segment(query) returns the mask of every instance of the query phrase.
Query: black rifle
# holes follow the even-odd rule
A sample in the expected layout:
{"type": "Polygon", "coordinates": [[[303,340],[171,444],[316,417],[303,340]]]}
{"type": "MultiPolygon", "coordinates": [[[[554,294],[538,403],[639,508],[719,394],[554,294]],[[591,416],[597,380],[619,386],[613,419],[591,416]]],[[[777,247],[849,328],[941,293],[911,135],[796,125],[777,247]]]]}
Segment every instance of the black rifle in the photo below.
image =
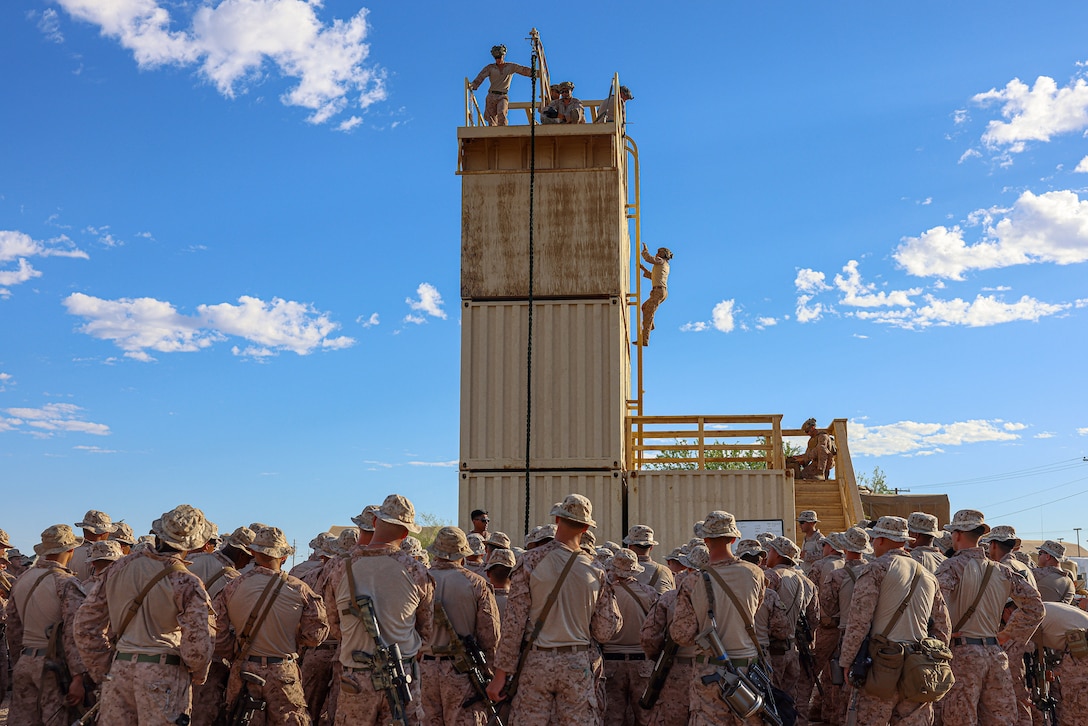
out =
{"type": "Polygon", "coordinates": [[[252,695],[249,685],[253,684],[263,688],[267,680],[254,673],[243,671],[239,674],[243,682],[241,693],[235,701],[229,722],[230,726],[249,726],[252,722],[255,715],[266,710],[266,701],[252,695]]]}
{"type": "Polygon", "coordinates": [[[399,645],[395,643],[387,644],[382,637],[372,597],[365,595],[354,595],[354,602],[349,608],[350,612],[360,618],[375,645],[373,655],[362,651],[353,651],[352,656],[353,661],[366,664],[372,669],[371,678],[374,689],[384,691],[389,705],[392,718],[391,726],[406,726],[407,722],[406,707],[412,700],[410,685],[412,678],[405,668],[399,645]]]}
{"type": "Polygon", "coordinates": [[[811,648],[813,637],[813,632],[804,612],[802,611],[799,616],[795,633],[799,655],[799,659],[807,675],[813,679],[821,699],[824,695],[823,688],[818,679],[818,670],[811,648]]]}
{"type": "Polygon", "coordinates": [[[639,706],[646,710],[652,709],[657,701],[673,666],[680,646],[666,633],[664,645],[656,660],[655,665],[643,694],[639,700],[639,706]]]}
{"type": "Polygon", "coordinates": [[[859,689],[866,683],[869,671],[872,665],[872,658],[870,654],[870,647],[871,635],[866,635],[861,644],[848,672],[848,679],[850,683],[855,689],[859,689]]]}
{"type": "Polygon", "coordinates": [[[446,630],[450,638],[449,650],[455,672],[467,676],[476,693],[462,703],[462,708],[470,708],[477,703],[483,703],[491,724],[504,725],[495,702],[488,697],[486,689],[492,677],[491,672],[487,665],[485,654],[473,634],[462,636],[457,633],[449,619],[443,604],[436,597],[435,610],[437,624],[446,630]]]}
{"type": "Polygon", "coordinates": [[[1057,706],[1058,704],[1051,691],[1051,682],[1055,677],[1042,646],[1038,646],[1033,650],[1027,652],[1023,655],[1025,666],[1025,684],[1034,705],[1044,715],[1045,723],[1055,726],[1058,722],[1057,706]]]}

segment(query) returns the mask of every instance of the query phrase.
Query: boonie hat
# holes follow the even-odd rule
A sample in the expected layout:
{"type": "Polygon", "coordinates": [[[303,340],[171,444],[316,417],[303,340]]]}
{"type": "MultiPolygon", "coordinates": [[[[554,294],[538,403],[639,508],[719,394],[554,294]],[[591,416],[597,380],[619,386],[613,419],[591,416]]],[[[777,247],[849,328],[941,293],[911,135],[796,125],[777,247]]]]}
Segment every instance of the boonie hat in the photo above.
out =
{"type": "Polygon", "coordinates": [[[499,531],[491,533],[490,537],[483,543],[485,547],[499,548],[504,549],[510,549],[511,541],[508,535],[499,531]]]}
{"type": "Polygon", "coordinates": [[[581,534],[580,540],[580,544],[584,546],[595,547],[596,545],[596,540],[595,535],[592,531],[588,530],[581,534]]]}
{"type": "Polygon", "coordinates": [[[0,530],[0,548],[6,549],[11,547],[9,536],[7,532],[1,529],[0,530]]]}
{"type": "Polygon", "coordinates": [[[255,538],[249,549],[254,552],[261,553],[272,558],[281,558],[293,554],[294,548],[290,546],[283,531],[277,527],[268,527],[256,532],[255,538]]]}
{"type": "Polygon", "coordinates": [[[801,552],[797,545],[791,540],[784,536],[777,536],[766,545],[773,549],[781,556],[792,560],[796,562],[799,559],[801,552]]]}
{"type": "Polygon", "coordinates": [[[802,432],[807,432],[809,428],[816,428],[816,420],[814,417],[810,417],[802,424],[801,428],[802,432]]]}
{"type": "Polygon", "coordinates": [[[626,548],[622,548],[611,557],[609,568],[618,575],[632,577],[644,571],[645,567],[639,563],[637,554],[631,550],[626,548]]]}
{"type": "Polygon", "coordinates": [[[662,257],[666,260],[671,260],[674,256],[670,248],[664,247],[659,247],[657,251],[657,256],[662,257]]]}
{"type": "Polygon", "coordinates": [[[1003,542],[1013,542],[1013,547],[1018,546],[1022,543],[1021,539],[1017,537],[1016,532],[1014,527],[1010,525],[999,525],[993,527],[990,532],[979,539],[979,545],[986,545],[992,542],[998,541],[1003,542]]]}
{"type": "Polygon", "coordinates": [[[908,530],[914,533],[936,537],[940,534],[937,517],[923,512],[912,512],[907,519],[908,530]]]}
{"type": "Polygon", "coordinates": [[[828,535],[821,538],[820,541],[821,546],[826,543],[836,551],[841,553],[843,550],[840,541],[837,536],[840,533],[833,532],[828,535]]]}
{"type": "Polygon", "coordinates": [[[709,513],[704,520],[695,526],[695,534],[702,539],[729,537],[739,538],[742,536],[736,525],[735,517],[728,512],[717,510],[709,513]]]}
{"type": "Polygon", "coordinates": [[[207,541],[208,528],[206,520],[202,511],[187,504],[183,504],[163,514],[161,518],[155,520],[152,524],[151,530],[162,542],[177,550],[185,551],[192,550],[202,547],[207,541]]]}
{"type": "Polygon", "coordinates": [[[905,542],[909,541],[909,536],[907,522],[904,518],[893,516],[884,516],[879,518],[869,532],[870,536],[874,539],[881,537],[894,541],[905,542]]]}
{"type": "Polygon", "coordinates": [[[805,510],[800,512],[797,518],[797,522],[802,523],[815,523],[819,522],[817,514],[814,510],[805,510]]]}
{"type": "Polygon", "coordinates": [[[223,546],[230,546],[242,551],[252,554],[250,548],[256,538],[256,533],[251,529],[244,526],[240,526],[224,539],[223,546]]]}
{"type": "Polygon", "coordinates": [[[114,531],[115,527],[110,516],[103,512],[96,510],[88,510],[81,522],[75,523],[75,526],[92,532],[96,534],[108,533],[114,531]]]}
{"type": "Polygon", "coordinates": [[[496,566],[504,566],[513,569],[516,564],[516,556],[512,549],[506,549],[498,548],[492,550],[487,559],[485,567],[485,572],[496,566]]]}
{"type": "Polygon", "coordinates": [[[377,512],[381,509],[379,505],[368,505],[360,514],[352,517],[351,520],[363,531],[373,532],[375,528],[374,524],[377,512]]]}
{"type": "Polygon", "coordinates": [[[981,526],[985,528],[985,532],[990,532],[990,527],[985,522],[984,516],[982,512],[975,510],[965,509],[957,511],[953,517],[952,521],[944,526],[943,530],[950,532],[957,531],[971,531],[981,526]]]}
{"type": "Polygon", "coordinates": [[[680,563],[690,569],[697,570],[702,569],[709,564],[710,556],[708,548],[704,545],[697,545],[692,548],[679,559],[680,563]]]}
{"type": "Polygon", "coordinates": [[[124,556],[122,551],[120,541],[112,539],[108,539],[91,543],[88,554],[88,561],[92,562],[106,560],[111,561],[115,561],[124,556]]]}
{"type": "Polygon", "coordinates": [[[326,543],[331,540],[335,540],[337,537],[330,532],[326,531],[319,534],[309,541],[308,547],[318,552],[324,552],[326,543]]]}
{"type": "Polygon", "coordinates": [[[1065,560],[1065,556],[1066,548],[1062,543],[1051,540],[1048,540],[1038,547],[1037,551],[1049,554],[1058,560],[1061,561],[1065,560]]]}
{"type": "Polygon", "coordinates": [[[838,533],[838,537],[844,550],[856,553],[867,554],[873,553],[870,543],[870,538],[868,533],[864,529],[854,526],[841,533],[838,533]]]}
{"type": "Polygon", "coordinates": [[[654,539],[655,535],[654,530],[649,526],[642,524],[636,524],[630,528],[627,536],[623,538],[624,545],[651,546],[655,546],[660,543],[654,539]]]}
{"type": "Polygon", "coordinates": [[[596,523],[592,518],[592,503],[588,498],[580,494],[569,494],[560,502],[554,505],[548,516],[556,516],[591,527],[595,527],[596,523]]]}
{"type": "Polygon", "coordinates": [[[469,545],[464,531],[454,526],[445,526],[438,530],[432,543],[427,549],[433,556],[439,559],[451,561],[460,560],[473,553],[469,545]]]}
{"type": "Polygon", "coordinates": [[[748,555],[767,552],[764,547],[757,539],[741,539],[736,546],[736,554],[738,557],[748,555]]]}
{"type": "Polygon", "coordinates": [[[765,546],[778,535],[770,532],[765,532],[757,535],[756,539],[761,545],[765,546]]]}
{"type": "Polygon", "coordinates": [[[525,543],[526,547],[531,544],[540,542],[547,539],[553,539],[556,534],[556,525],[553,524],[535,526],[525,537],[525,543]]]}
{"type": "Polygon", "coordinates": [[[415,512],[412,503],[406,498],[397,494],[387,496],[378,510],[375,514],[376,519],[405,528],[411,533],[417,534],[423,530],[415,521],[415,512]]]}
{"type": "Polygon", "coordinates": [[[507,52],[507,48],[504,44],[501,44],[492,46],[491,53],[494,58],[497,58],[505,56],[507,52]]]}
{"type": "Polygon", "coordinates": [[[41,533],[41,543],[34,545],[34,551],[40,556],[54,555],[72,550],[84,543],[83,537],[76,536],[70,526],[66,524],[58,524],[49,527],[41,533]]]}
{"type": "Polygon", "coordinates": [[[402,551],[417,559],[422,555],[426,554],[422,545],[421,541],[414,537],[408,536],[402,541],[402,551]]]}
{"type": "Polygon", "coordinates": [[[685,553],[682,547],[677,547],[670,551],[669,553],[665,558],[666,561],[671,561],[669,560],[680,562],[683,554],[685,553]]]}
{"type": "Polygon", "coordinates": [[[352,527],[347,527],[341,531],[336,540],[335,547],[339,555],[347,555],[358,545],[359,535],[359,529],[352,527]]]}
{"type": "Polygon", "coordinates": [[[116,529],[109,535],[109,540],[115,540],[121,543],[131,546],[136,543],[136,539],[133,528],[125,522],[119,522],[115,525],[116,529]]]}
{"type": "Polygon", "coordinates": [[[469,549],[469,555],[482,555],[486,553],[486,549],[483,544],[484,540],[479,534],[474,532],[467,535],[467,542],[469,549]]]}

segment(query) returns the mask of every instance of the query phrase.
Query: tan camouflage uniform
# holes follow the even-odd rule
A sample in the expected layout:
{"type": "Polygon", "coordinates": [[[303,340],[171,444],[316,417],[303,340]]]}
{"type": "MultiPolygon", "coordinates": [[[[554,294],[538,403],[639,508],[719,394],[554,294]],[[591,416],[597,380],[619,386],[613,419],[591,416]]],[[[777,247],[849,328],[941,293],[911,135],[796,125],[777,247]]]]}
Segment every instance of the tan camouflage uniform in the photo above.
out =
{"type": "Polygon", "coordinates": [[[1088,726],[1088,658],[1077,659],[1067,651],[1067,632],[1074,630],[1088,628],[1088,614],[1074,606],[1061,603],[1045,602],[1043,606],[1045,613],[1043,620],[1032,637],[1032,643],[1048,648],[1062,656],[1061,662],[1054,671],[1060,683],[1059,726],[1088,726]]]}
{"type": "MultiPolygon", "coordinates": [[[[864,560],[844,560],[844,567],[833,571],[819,591],[819,597],[822,619],[829,619],[836,623],[840,641],[847,624],[845,615],[850,612],[851,602],[856,580],[867,565],[864,560]]],[[[848,706],[848,696],[845,685],[836,687],[830,683],[830,672],[824,682],[826,695],[821,714],[824,721],[833,724],[844,723],[848,706]]],[[[851,663],[843,659],[840,654],[839,662],[844,671],[848,671],[851,663]]],[[[818,714],[812,713],[813,718],[818,714]]]]}
{"type": "MultiPolygon", "coordinates": [[[[430,571],[435,583],[435,604],[441,601],[452,626],[459,636],[474,635],[488,663],[493,660],[498,640],[500,623],[493,594],[484,578],[468,571],[455,561],[436,558],[430,571]]],[[[462,709],[462,703],[477,694],[467,675],[454,672],[452,657],[448,655],[451,638],[447,628],[439,627],[437,615],[432,643],[423,647],[423,660],[420,666],[425,725],[483,726],[487,722],[482,705],[478,704],[468,709],[462,709]]]]}
{"type": "Polygon", "coordinates": [[[559,115],[554,119],[541,112],[541,124],[557,124],[561,123],[572,124],[585,124],[585,110],[583,105],[579,99],[572,97],[568,99],[559,98],[549,104],[544,110],[554,110],[559,115]]]}
{"type": "MultiPolygon", "coordinates": [[[[317,646],[304,646],[300,652],[299,664],[301,684],[312,720],[317,723],[326,709],[333,683],[333,664],[336,659],[339,642],[339,633],[334,639],[331,634],[317,646]]],[[[329,558],[321,558],[316,567],[312,566],[303,569],[301,575],[294,575],[308,585],[317,594],[323,593],[325,566],[329,558]]],[[[297,570],[300,566],[296,566],[291,572],[297,570]]],[[[330,720],[335,716],[332,710],[330,720]]]]}
{"type": "Polygon", "coordinates": [[[653,661],[648,659],[641,646],[640,634],[643,623],[659,595],[655,589],[638,581],[635,577],[620,577],[613,575],[613,587],[623,623],[620,631],[602,647],[603,652],[606,698],[604,716],[604,726],[646,726],[649,722],[649,712],[639,707],[638,702],[644,691],[653,668],[653,661]]]}
{"type": "Polygon", "coordinates": [[[1058,602],[1071,605],[1075,591],[1075,585],[1071,573],[1057,566],[1048,566],[1046,567],[1037,567],[1032,570],[1036,580],[1041,597],[1044,602],[1058,602]]]}
{"type": "Polygon", "coordinates": [[[642,305],[642,344],[646,345],[649,341],[650,333],[654,328],[654,318],[658,307],[668,298],[668,279],[670,272],[670,262],[666,258],[650,254],[647,250],[643,249],[641,253],[644,260],[648,263],[653,265],[651,273],[651,282],[652,288],[647,299],[642,305]]]}
{"type": "MultiPolygon", "coordinates": [[[[884,635],[888,625],[909,591],[911,581],[917,574],[919,581],[908,605],[886,636],[890,641],[915,643],[926,637],[936,638],[947,644],[950,635],[951,623],[936,578],[922,565],[913,561],[908,552],[899,547],[870,562],[861,574],[854,589],[841,651],[842,662],[849,663],[853,661],[865,636],[871,633],[884,635]]],[[[878,699],[862,689],[858,694],[857,717],[859,724],[900,724],[904,726],[931,726],[933,719],[932,703],[911,703],[903,699],[878,699]]]]}
{"type": "Polygon", "coordinates": [[[496,63],[487,64],[472,82],[471,87],[473,91],[477,90],[486,77],[489,81],[489,92],[485,101],[484,117],[489,126],[507,126],[509,102],[508,96],[513,74],[530,77],[532,72],[530,68],[515,63],[505,62],[500,66],[496,63]]]}
{"type": "Polygon", "coordinates": [[[638,561],[645,569],[635,577],[637,581],[654,589],[659,595],[676,588],[674,575],[667,565],[655,562],[649,555],[638,555],[638,561]]]}
{"type": "MultiPolygon", "coordinates": [[[[693,663],[700,650],[694,644],[680,647],[654,708],[650,712],[650,726],[686,726],[689,719],[689,702],[693,663]]],[[[679,590],[673,589],[661,595],[651,608],[642,625],[640,633],[640,645],[651,663],[655,663],[658,656],[664,647],[667,633],[675,617],[675,606],[679,590]]],[[[691,573],[683,573],[677,576],[677,582],[681,584],[691,573]]]]}
{"type": "MultiPolygon", "coordinates": [[[[601,712],[596,689],[597,643],[607,642],[619,631],[622,621],[612,586],[601,571],[593,566],[591,556],[581,553],[571,568],[540,634],[525,662],[524,672],[512,705],[512,722],[522,726],[568,724],[575,726],[597,722],[601,712]]],[[[502,619],[501,637],[495,660],[496,668],[512,675],[516,670],[523,637],[538,617],[551,590],[572,552],[554,540],[525,553],[513,571],[506,611],[502,619]]]]}
{"type": "Polygon", "coordinates": [[[825,536],[817,527],[799,543],[801,551],[801,561],[797,563],[801,566],[802,571],[807,574],[814,563],[823,558],[823,545],[819,542],[825,536]]]}
{"type": "MultiPolygon", "coordinates": [[[[1008,726],[1019,721],[1008,657],[1003,647],[996,644],[962,644],[952,638],[953,666],[956,683],[941,703],[942,720],[950,726],[1008,726]]],[[[1011,598],[1019,608],[1002,632],[1010,641],[1024,643],[1042,618],[1043,608],[1037,590],[1005,565],[991,562],[988,566],[997,567],[974,614],[955,636],[977,639],[994,639],[1005,602],[1011,598]]],[[[978,594],[987,560],[982,546],[959,551],[940,565],[936,574],[954,626],[978,594]]]]}
{"type": "Polygon", "coordinates": [[[913,547],[910,551],[910,556],[929,570],[931,573],[935,574],[938,567],[946,558],[940,548],[932,545],[913,547]]]}
{"type": "Polygon", "coordinates": [[[825,430],[813,429],[801,460],[802,468],[800,474],[800,479],[815,480],[823,480],[832,467],[834,459],[831,453],[831,436],[825,430]]]}
{"type": "MultiPolygon", "coordinates": [[[[822,613],[819,622],[809,622],[815,634],[815,643],[812,650],[818,678],[826,696],[821,696],[818,690],[814,691],[809,711],[818,718],[825,708],[824,701],[830,687],[830,658],[838,646],[839,640],[838,624],[822,613]]],[[[843,553],[835,551],[830,555],[821,558],[811,565],[808,575],[819,592],[832,573],[844,566],[843,553]]]]}
{"type": "MultiPolygon", "coordinates": [[[[712,577],[711,584],[714,594],[714,611],[719,633],[726,650],[738,666],[758,656],[758,645],[752,642],[745,630],[745,620],[753,620],[764,597],[766,578],[757,566],[733,557],[708,565],[720,575],[736,596],[745,613],[740,613],[712,577]]],[[[701,677],[712,674],[717,670],[714,665],[705,663],[706,653],[701,653],[692,669],[689,694],[691,714],[689,722],[690,726],[709,726],[716,724],[739,726],[746,724],[753,726],[763,723],[758,715],[743,721],[738,719],[720,697],[720,690],[716,683],[704,684],[701,677]]],[[[699,572],[683,579],[678,594],[675,609],[675,618],[669,630],[674,640],[684,646],[694,645],[697,635],[709,625],[709,604],[704,581],[699,572]]]]}
{"type": "Polygon", "coordinates": [[[13,724],[70,723],[64,704],[66,694],[61,691],[55,672],[45,670],[47,640],[47,628],[61,626],[61,651],[71,673],[75,678],[87,670],[76,647],[72,625],[77,611],[84,601],[84,595],[79,582],[72,572],[57,562],[40,557],[33,567],[16,581],[5,609],[6,623],[6,638],[14,664],[12,676],[12,699],[7,723],[13,724]],[[52,581],[44,581],[30,593],[36,581],[49,577],[52,581]]]}
{"type": "Polygon", "coordinates": [[[157,657],[160,662],[140,662],[136,660],[115,660],[111,643],[129,605],[147,582],[171,562],[184,564],[181,553],[164,553],[149,550],[130,554],[114,563],[77,613],[74,632],[77,645],[93,680],[101,684],[99,724],[174,724],[180,715],[189,713],[191,706],[191,685],[203,683],[206,679],[213,651],[214,615],[206,592],[199,578],[187,571],[171,573],[157,583],[117,643],[117,655],[157,657]]]}
{"type": "Polygon", "coordinates": [[[807,724],[808,705],[815,682],[814,674],[809,674],[801,663],[797,644],[792,639],[803,611],[810,625],[819,624],[820,610],[815,586],[809,578],[794,568],[793,564],[785,563],[777,566],[772,570],[782,579],[776,590],[789,625],[788,632],[791,637],[784,653],[773,652],[782,649],[782,645],[772,643],[771,658],[775,685],[792,696],[798,711],[798,726],[807,724]]]}
{"type": "MultiPolygon", "coordinates": [[[[243,688],[242,671],[254,673],[267,681],[263,687],[252,683],[246,686],[253,697],[266,702],[266,710],[256,715],[251,723],[255,726],[265,724],[305,726],[311,723],[301,683],[297,659],[299,647],[313,647],[321,643],[328,633],[328,622],[323,600],[299,578],[283,575],[286,579],[274,598],[266,599],[261,609],[269,613],[256,631],[251,624],[249,653],[245,662],[234,660],[225,697],[227,704],[234,704],[243,688]]],[[[257,564],[251,571],[230,581],[212,603],[217,614],[216,657],[234,659],[240,646],[235,637],[242,632],[269,582],[282,575],[275,570],[257,564]]]]}
{"type": "Polygon", "coordinates": [[[361,621],[351,614],[342,614],[353,596],[366,595],[373,597],[383,639],[389,644],[399,645],[409,673],[414,675],[411,689],[413,700],[407,709],[409,722],[413,726],[422,723],[423,717],[418,671],[414,660],[423,644],[431,641],[433,634],[433,608],[434,582],[423,565],[396,546],[356,547],[348,559],[331,559],[327,566],[330,570],[324,586],[330,624],[334,633],[338,630],[341,636],[340,655],[341,679],[334,724],[341,726],[361,724],[367,726],[386,726],[391,716],[385,693],[374,690],[369,667],[352,659],[355,651],[374,652],[374,644],[361,621]],[[345,571],[351,565],[357,592],[349,593],[345,571]]]}
{"type": "MultiPolygon", "coordinates": [[[[192,690],[192,715],[191,726],[213,726],[223,708],[230,671],[229,663],[225,663],[220,659],[213,659],[209,669],[207,680],[202,684],[194,686],[192,690]]],[[[200,578],[212,600],[232,580],[238,577],[240,573],[235,569],[232,562],[220,552],[198,554],[190,558],[189,571],[200,578]]]]}
{"type": "MultiPolygon", "coordinates": [[[[1023,656],[1026,648],[1032,646],[1015,643],[1008,643],[1005,647],[1009,660],[1010,672],[1012,677],[1016,700],[1018,705],[1019,726],[1032,726],[1034,722],[1034,710],[1032,704],[1031,697],[1026,684],[1026,672],[1023,656]]],[[[1038,590],[1038,585],[1032,567],[1022,562],[1011,552],[999,560],[1024,577],[1027,582],[1038,590]]]]}

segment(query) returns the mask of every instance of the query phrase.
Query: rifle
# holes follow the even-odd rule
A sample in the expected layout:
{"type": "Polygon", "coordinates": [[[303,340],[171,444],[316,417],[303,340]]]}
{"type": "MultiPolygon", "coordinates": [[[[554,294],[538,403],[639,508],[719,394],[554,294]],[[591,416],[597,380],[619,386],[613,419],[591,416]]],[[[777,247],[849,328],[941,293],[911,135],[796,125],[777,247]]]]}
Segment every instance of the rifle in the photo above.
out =
{"type": "MultiPolygon", "coordinates": [[[[365,595],[355,595],[352,586],[352,601],[347,611],[360,619],[374,642],[374,654],[369,654],[364,651],[352,651],[352,661],[366,665],[371,668],[371,680],[375,690],[384,691],[389,705],[392,718],[391,726],[404,726],[408,724],[406,706],[413,700],[409,685],[412,681],[412,677],[405,669],[399,645],[395,643],[387,644],[382,637],[372,597],[365,595]]],[[[347,571],[351,572],[350,562],[347,571]]]]}
{"type": "Polygon", "coordinates": [[[100,701],[97,701],[83,716],[73,722],[71,726],[90,726],[97,723],[97,715],[100,708],[100,701]]]}
{"type": "Polygon", "coordinates": [[[1025,683],[1035,707],[1042,712],[1047,723],[1054,725],[1058,724],[1057,713],[1057,702],[1051,691],[1051,682],[1055,677],[1042,647],[1037,645],[1035,649],[1024,653],[1025,673],[1025,683]]]}
{"type": "Polygon", "coordinates": [[[674,641],[667,632],[664,645],[656,660],[654,668],[649,679],[645,690],[638,703],[640,707],[646,710],[652,709],[657,701],[673,666],[679,649],[679,644],[674,641]]]}
{"type": "Polygon", "coordinates": [[[813,678],[821,699],[824,695],[824,691],[818,677],[818,669],[811,648],[813,633],[805,612],[800,611],[795,633],[799,654],[799,659],[807,676],[813,678]]]}
{"type": "Polygon", "coordinates": [[[495,702],[488,697],[486,689],[492,677],[491,672],[487,665],[483,651],[473,634],[460,636],[454,628],[442,603],[436,597],[435,610],[437,624],[445,629],[450,636],[449,654],[453,656],[452,664],[456,673],[467,675],[476,693],[462,703],[462,708],[468,709],[480,701],[489,716],[489,723],[504,726],[495,702]]]}
{"type": "Polygon", "coordinates": [[[262,688],[266,683],[266,679],[252,672],[241,671],[240,676],[243,682],[242,689],[240,695],[235,701],[229,722],[230,726],[250,726],[255,715],[266,710],[266,701],[253,696],[249,688],[249,684],[254,684],[262,688]]]}
{"type": "Polygon", "coordinates": [[[701,677],[705,686],[717,682],[720,692],[720,696],[739,719],[743,720],[757,714],[770,726],[783,726],[783,722],[774,710],[768,706],[761,689],[746,673],[738,669],[732,662],[717,631],[716,619],[711,615],[709,626],[696,637],[696,642],[702,650],[709,653],[708,662],[712,659],[717,667],[717,672],[701,677]]]}

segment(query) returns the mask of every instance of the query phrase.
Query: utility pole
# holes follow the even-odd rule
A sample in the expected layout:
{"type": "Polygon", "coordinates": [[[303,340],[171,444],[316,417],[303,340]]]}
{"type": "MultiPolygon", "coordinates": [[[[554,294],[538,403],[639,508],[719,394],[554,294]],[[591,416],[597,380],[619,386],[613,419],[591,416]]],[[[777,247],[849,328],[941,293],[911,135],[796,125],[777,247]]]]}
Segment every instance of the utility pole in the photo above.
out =
{"type": "Polygon", "coordinates": [[[1077,542],[1077,556],[1081,556],[1080,535],[1081,527],[1073,527],[1074,531],[1076,532],[1077,542]]]}

